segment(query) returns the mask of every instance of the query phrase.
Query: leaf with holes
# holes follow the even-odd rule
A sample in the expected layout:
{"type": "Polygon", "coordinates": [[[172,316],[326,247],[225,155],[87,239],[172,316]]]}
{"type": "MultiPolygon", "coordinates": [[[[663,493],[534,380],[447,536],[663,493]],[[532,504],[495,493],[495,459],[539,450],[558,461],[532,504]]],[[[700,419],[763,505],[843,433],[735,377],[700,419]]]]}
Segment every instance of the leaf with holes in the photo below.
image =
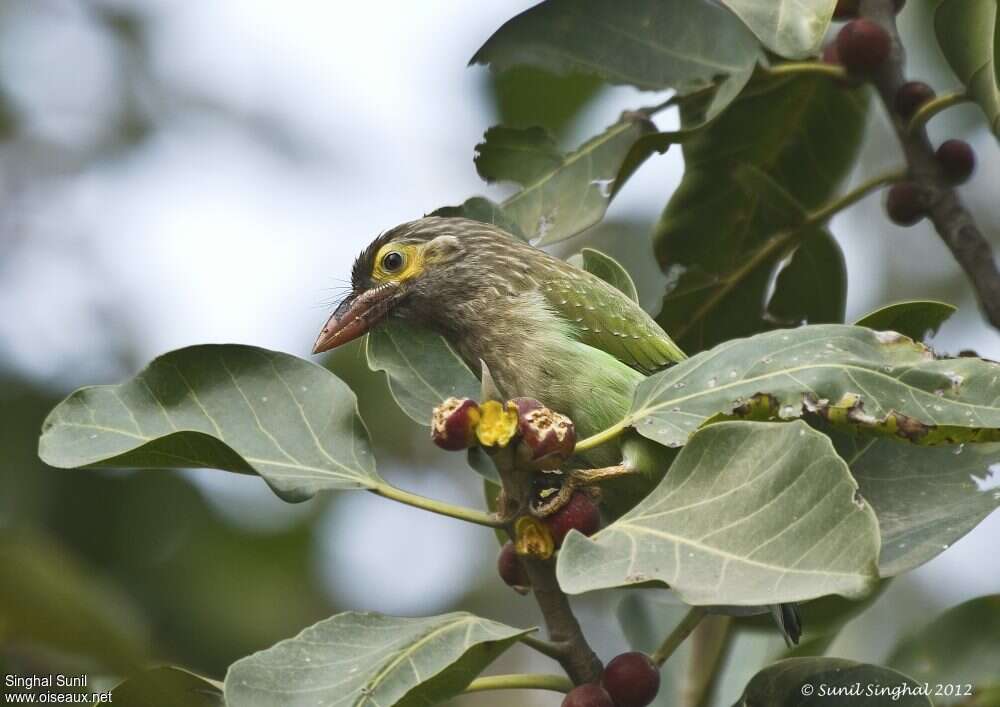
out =
{"type": "Polygon", "coordinates": [[[878,530],[874,512],[856,493],[858,486],[826,436],[800,421],[792,424],[745,422],[719,422],[695,433],[658,486],[636,507],[590,538],[571,532],[559,553],[557,574],[561,588],[571,594],[656,581],[668,584],[687,603],[697,605],[731,604],[743,606],[807,600],[834,593],[850,597],[863,596],[877,582],[878,530]]]}
{"type": "Polygon", "coordinates": [[[877,332],[861,327],[842,325],[813,325],[790,330],[781,330],[726,342],[641,381],[631,409],[622,424],[635,427],[642,435],[668,446],[680,446],[704,421],[717,415],[749,419],[787,420],[806,415],[841,427],[924,445],[1000,441],[1000,364],[976,358],[936,359],[928,348],[895,332],[877,332]]]}
{"type": "Polygon", "coordinates": [[[1000,138],[1000,3],[996,0],[939,0],[934,16],[934,28],[941,49],[953,70],[966,87],[969,94],[978,104],[983,111],[994,134],[1000,138]]]}
{"type": "Polygon", "coordinates": [[[433,215],[461,216],[495,224],[538,245],[547,245],[574,236],[602,219],[613,196],[641,162],[655,151],[664,152],[667,145],[655,144],[636,153],[632,151],[642,137],[655,134],[655,127],[644,114],[634,112],[624,114],[618,122],[569,153],[560,153],[549,135],[541,128],[519,129],[496,127],[487,131],[484,142],[477,145],[476,165],[481,176],[488,181],[510,181],[521,184],[522,188],[499,205],[480,197],[468,200],[462,205],[438,209],[433,215]]]}
{"type": "Polygon", "coordinates": [[[878,518],[882,540],[880,574],[885,577],[898,575],[930,561],[969,532],[1000,506],[1000,444],[975,444],[930,448],[899,444],[893,440],[823,428],[832,438],[839,454],[847,461],[864,497],[872,506],[878,518]]]}
{"type": "Polygon", "coordinates": [[[888,668],[839,658],[812,657],[808,658],[791,658],[774,663],[755,675],[734,707],[749,707],[760,705],[771,707],[883,707],[889,704],[901,707],[932,707],[933,703],[923,692],[926,687],[911,678],[888,668]]]}
{"type": "Polygon", "coordinates": [[[424,618],[399,618],[373,613],[346,612],[322,621],[294,637],[232,664],[224,681],[227,707],[311,707],[319,702],[330,707],[357,705],[412,707],[441,703],[460,693],[494,659],[531,630],[521,630],[463,612],[424,618]]]}
{"type": "Polygon", "coordinates": [[[907,301],[894,303],[878,309],[857,320],[856,325],[878,330],[889,330],[898,332],[916,341],[924,340],[929,335],[936,334],[940,327],[957,310],[953,305],[936,301],[907,301]]]}
{"type": "Polygon", "coordinates": [[[783,57],[798,59],[809,57],[818,53],[823,38],[830,24],[837,0],[721,0],[724,4],[740,17],[768,49],[783,57]]]}
{"type": "Polygon", "coordinates": [[[366,353],[369,368],[386,373],[391,394],[401,409],[413,420],[422,426],[429,426],[433,409],[442,402],[450,397],[478,399],[481,384],[465,363],[442,337],[424,328],[412,326],[398,320],[389,320],[371,331],[367,336],[366,353]]]}
{"type": "MultiPolygon", "coordinates": [[[[927,625],[900,641],[886,662],[891,667],[932,685],[971,685],[977,692],[1000,687],[1000,593],[969,600],[946,611],[927,625]]],[[[942,705],[958,703],[980,705],[997,704],[974,701],[966,702],[966,690],[959,690],[957,694],[935,696],[935,704],[942,705]]]]}
{"type": "Polygon", "coordinates": [[[83,387],[69,396],[50,413],[43,425],[38,453],[44,462],[56,467],[212,468],[260,475],[279,496],[288,501],[303,501],[321,490],[374,488],[382,483],[375,470],[368,434],[358,413],[355,395],[341,380],[322,367],[287,354],[241,345],[200,345],[173,351],[154,360],[146,369],[124,384],[83,387]]]}
{"type": "MultiPolygon", "coordinates": [[[[767,311],[768,294],[778,266],[811,233],[823,238],[822,223],[801,233],[794,230],[806,214],[828,203],[855,162],[866,120],[868,94],[864,88],[850,88],[822,77],[772,78],[758,74],[725,113],[684,141],[685,174],[653,233],[656,256],[670,283],[657,320],[684,350],[691,354],[730,339],[772,329],[775,320],[767,311]]],[[[842,269],[834,265],[819,272],[829,279],[814,283],[815,292],[838,292],[844,288],[842,269]]],[[[823,301],[813,298],[800,304],[802,318],[814,322],[829,318],[829,307],[812,308],[823,301]]],[[[682,129],[703,121],[703,108],[693,101],[681,106],[682,129]]]]}
{"type": "Polygon", "coordinates": [[[630,298],[634,302],[638,302],[638,293],[634,282],[627,270],[615,259],[598,250],[590,248],[583,248],[580,253],[573,256],[569,259],[570,263],[585,270],[607,282],[630,298]]]}

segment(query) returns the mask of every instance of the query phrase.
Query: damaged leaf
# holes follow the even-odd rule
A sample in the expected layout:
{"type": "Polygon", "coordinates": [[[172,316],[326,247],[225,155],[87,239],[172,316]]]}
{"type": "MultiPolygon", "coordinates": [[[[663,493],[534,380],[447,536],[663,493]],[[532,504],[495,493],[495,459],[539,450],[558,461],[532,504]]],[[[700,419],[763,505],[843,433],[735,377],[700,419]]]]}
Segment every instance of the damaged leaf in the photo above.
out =
{"type": "Polygon", "coordinates": [[[843,325],[813,325],[791,330],[781,330],[726,342],[642,381],[637,389],[632,409],[622,424],[635,427],[642,435],[668,446],[682,446],[692,432],[710,418],[719,415],[755,420],[788,420],[805,416],[839,426],[925,445],[938,445],[1000,441],[1000,408],[995,401],[1000,393],[1000,365],[977,358],[936,359],[929,348],[897,333],[843,325]]]}
{"type": "Polygon", "coordinates": [[[615,193],[644,159],[651,155],[655,147],[665,151],[666,146],[653,146],[637,155],[632,149],[643,136],[655,134],[655,127],[643,113],[624,113],[619,121],[571,152],[563,154],[542,128],[517,129],[502,127],[491,128],[477,147],[476,167],[486,181],[511,181],[522,185],[521,189],[500,204],[478,197],[467,201],[461,206],[438,209],[433,215],[461,216],[495,224],[539,246],[551,244],[573,236],[600,221],[615,193]]]}
{"type": "Polygon", "coordinates": [[[638,293],[634,281],[626,269],[616,260],[610,256],[598,250],[590,248],[583,248],[579,254],[573,256],[569,259],[570,263],[585,270],[610,284],[624,294],[634,302],[639,303],[638,293]]]}
{"type": "Polygon", "coordinates": [[[658,486],[636,507],[590,538],[571,531],[558,556],[557,574],[561,588],[570,594],[655,581],[666,583],[689,605],[731,604],[744,606],[807,600],[833,593],[854,598],[866,594],[877,583],[878,530],[874,512],[856,493],[858,486],[826,436],[800,421],[792,424],[737,422],[722,422],[695,433],[658,486]]]}

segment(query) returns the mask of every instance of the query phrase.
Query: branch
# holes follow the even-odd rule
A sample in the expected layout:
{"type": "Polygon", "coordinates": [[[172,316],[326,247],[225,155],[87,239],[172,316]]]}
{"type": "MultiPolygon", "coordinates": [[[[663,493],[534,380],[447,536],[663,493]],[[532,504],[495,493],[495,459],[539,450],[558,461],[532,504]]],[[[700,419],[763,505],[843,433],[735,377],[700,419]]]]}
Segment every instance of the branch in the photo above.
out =
{"type": "Polygon", "coordinates": [[[451,504],[414,494],[386,483],[382,483],[369,489],[373,494],[395,501],[441,515],[488,527],[495,528],[503,527],[503,523],[494,515],[473,509],[451,504]]]}
{"type": "Polygon", "coordinates": [[[910,168],[910,178],[929,195],[928,215],[939,235],[970,279],[986,318],[995,328],[1000,329],[1000,273],[994,260],[992,249],[954,189],[947,181],[936,159],[925,129],[921,126],[914,132],[908,131],[906,122],[897,115],[893,108],[898,90],[904,82],[904,54],[896,24],[894,0],[861,0],[861,14],[882,26],[890,35],[893,44],[891,54],[873,77],[873,82],[890,118],[910,168]]]}
{"type": "Polygon", "coordinates": [[[512,674],[478,678],[472,681],[463,692],[470,693],[500,690],[528,689],[547,690],[563,693],[567,693],[575,686],[567,677],[556,675],[526,674],[512,674]]]}
{"type": "MultiPolygon", "coordinates": [[[[603,666],[587,641],[570,605],[568,597],[560,588],[555,573],[555,554],[548,557],[521,556],[521,560],[529,579],[533,595],[541,611],[552,645],[560,647],[551,657],[558,661],[574,684],[579,685],[599,681],[603,666]]],[[[518,540],[514,531],[518,519],[530,515],[530,506],[533,493],[532,474],[516,467],[514,448],[506,448],[495,454],[493,458],[502,483],[505,508],[512,509],[512,513],[503,513],[508,533],[516,545],[518,540]]]]}

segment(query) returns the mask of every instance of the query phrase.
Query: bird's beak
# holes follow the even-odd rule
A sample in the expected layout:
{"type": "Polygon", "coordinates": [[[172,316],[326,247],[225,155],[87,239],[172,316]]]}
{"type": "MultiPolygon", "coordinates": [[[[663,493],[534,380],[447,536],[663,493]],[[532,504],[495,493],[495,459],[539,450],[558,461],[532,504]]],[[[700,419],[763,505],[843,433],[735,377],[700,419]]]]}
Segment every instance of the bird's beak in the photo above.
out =
{"type": "Polygon", "coordinates": [[[383,285],[356,295],[351,295],[338,306],[322,329],[314,345],[312,353],[317,354],[330,350],[364,335],[387,315],[396,296],[395,287],[383,285]]]}

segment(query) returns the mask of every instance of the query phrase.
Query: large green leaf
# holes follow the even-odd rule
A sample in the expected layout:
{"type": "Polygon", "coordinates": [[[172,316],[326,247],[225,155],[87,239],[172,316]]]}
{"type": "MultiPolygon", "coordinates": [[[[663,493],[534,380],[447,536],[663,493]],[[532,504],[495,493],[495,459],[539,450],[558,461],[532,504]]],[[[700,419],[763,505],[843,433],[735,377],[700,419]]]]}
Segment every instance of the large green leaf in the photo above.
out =
{"type": "Polygon", "coordinates": [[[521,184],[522,188],[499,205],[482,198],[475,198],[458,207],[445,207],[436,211],[435,215],[462,216],[496,224],[538,245],[546,245],[574,236],[601,220],[614,194],[643,160],[657,150],[662,152],[667,146],[655,145],[637,155],[632,149],[643,136],[656,134],[654,126],[643,113],[625,113],[620,120],[570,153],[561,153],[545,131],[539,128],[519,129],[496,127],[487,131],[484,142],[477,145],[476,165],[481,176],[488,181],[511,181],[521,184]]]}
{"type": "Polygon", "coordinates": [[[134,670],[146,658],[147,646],[146,630],[124,595],[92,574],[65,550],[44,537],[6,530],[0,537],[0,633],[3,644],[31,648],[42,648],[92,661],[112,671],[134,670]]]}
{"type": "Polygon", "coordinates": [[[818,53],[823,38],[830,24],[837,0],[723,0],[721,1],[743,20],[766,47],[777,54],[789,58],[804,58],[818,53]]]}
{"type": "Polygon", "coordinates": [[[934,17],[935,32],[941,49],[958,78],[966,85],[969,94],[979,105],[985,114],[994,134],[1000,137],[1000,9],[998,0],[939,0],[934,17]]]}
{"type": "Polygon", "coordinates": [[[594,76],[579,74],[562,76],[530,66],[521,66],[499,73],[492,73],[489,96],[493,102],[502,124],[511,127],[530,127],[540,125],[561,136],[584,108],[594,100],[603,87],[603,83],[594,76]]]}
{"type": "Polygon", "coordinates": [[[673,588],[686,603],[700,605],[731,604],[744,606],[806,600],[833,593],[856,598],[871,590],[877,580],[878,530],[874,512],[856,493],[858,486],[826,436],[801,423],[720,422],[696,432],[656,489],[628,513],[590,538],[571,532],[558,556],[557,574],[561,587],[570,594],[660,580],[673,588]]]}
{"type": "Polygon", "coordinates": [[[288,501],[302,501],[321,490],[373,488],[381,483],[353,391],[326,369],[290,355],[241,345],[202,345],[177,350],[159,357],[134,378],[122,384],[85,387],[74,392],[51,412],[43,426],[38,455],[48,464],[63,468],[96,467],[210,468],[260,474],[277,494],[288,501]]]}
{"type": "Polygon", "coordinates": [[[761,671],[749,682],[735,707],[757,707],[765,705],[769,707],[884,707],[889,704],[903,707],[932,707],[932,701],[923,694],[924,686],[909,677],[888,668],[836,658],[819,657],[786,659],[773,664],[761,671]]]}
{"type": "Polygon", "coordinates": [[[423,328],[410,325],[398,320],[389,320],[369,333],[365,350],[370,369],[386,373],[391,394],[401,409],[418,424],[430,426],[432,410],[449,397],[477,399],[480,391],[480,382],[465,363],[441,336],[423,328]]]}
{"type": "Polygon", "coordinates": [[[879,566],[882,577],[895,576],[923,564],[937,556],[970,531],[1000,505],[1000,444],[968,444],[959,446],[930,448],[900,444],[893,440],[829,430],[838,452],[847,461],[864,497],[872,506],[878,518],[882,544],[879,566]]]}
{"type": "Polygon", "coordinates": [[[965,687],[970,685],[977,690],[1000,687],[1000,593],[970,600],[945,612],[929,624],[901,641],[887,661],[888,665],[932,686],[943,685],[956,685],[961,687],[959,694],[934,694],[935,705],[961,703],[970,693],[965,687]]]}
{"type": "MultiPolygon", "coordinates": [[[[756,76],[725,113],[684,141],[685,174],[656,227],[653,239],[658,259],[670,282],[658,321],[686,352],[697,352],[729,339],[771,329],[774,325],[766,305],[776,269],[799,243],[823,232],[822,224],[800,231],[795,230],[806,214],[829,202],[854,163],[861,143],[868,103],[867,89],[848,87],[823,77],[771,78],[762,75],[756,76]]],[[[826,279],[813,283],[814,292],[838,294],[843,287],[843,273],[836,259],[819,271],[826,279]]],[[[829,309],[818,295],[802,302],[804,319],[815,321],[829,318],[829,309]]],[[[682,106],[682,129],[704,121],[703,108],[694,101],[682,106]]],[[[779,290],[774,296],[780,303],[784,297],[779,290]]]]}
{"type": "Polygon", "coordinates": [[[470,63],[488,64],[497,71],[516,66],[529,65],[559,73],[576,72],[596,75],[612,83],[627,84],[650,90],[673,89],[686,93],[708,86],[718,77],[747,72],[764,56],[755,37],[735,15],[710,0],[636,0],[625,4],[603,2],[599,0],[547,0],[506,22],[475,54],[470,63]]]}
{"type": "Polygon", "coordinates": [[[957,309],[952,305],[936,301],[905,301],[891,304],[869,313],[858,320],[856,325],[879,330],[892,330],[918,341],[936,333],[940,327],[957,309]]]}
{"type": "Polygon", "coordinates": [[[171,666],[163,666],[143,671],[128,678],[112,690],[112,703],[118,707],[225,707],[221,683],[209,680],[180,668],[171,666]]]}
{"type": "Polygon", "coordinates": [[[345,612],[314,625],[293,638],[233,663],[225,679],[225,694],[227,707],[311,707],[319,703],[332,707],[354,705],[415,707],[440,703],[460,693],[489,663],[530,630],[517,629],[466,613],[454,613],[426,618],[400,618],[371,613],[345,612]]]}
{"type": "Polygon", "coordinates": [[[634,302],[638,302],[638,294],[634,281],[628,272],[618,261],[602,252],[591,248],[583,248],[580,253],[571,257],[569,262],[600,278],[622,292],[634,302]]]}
{"type": "Polygon", "coordinates": [[[792,419],[808,414],[840,426],[926,445],[1000,441],[1000,364],[976,358],[936,359],[928,348],[896,333],[843,325],[814,325],[787,330],[779,330],[723,343],[640,382],[632,407],[624,421],[645,436],[667,446],[680,446],[704,420],[719,414],[755,419],[792,419]]]}

